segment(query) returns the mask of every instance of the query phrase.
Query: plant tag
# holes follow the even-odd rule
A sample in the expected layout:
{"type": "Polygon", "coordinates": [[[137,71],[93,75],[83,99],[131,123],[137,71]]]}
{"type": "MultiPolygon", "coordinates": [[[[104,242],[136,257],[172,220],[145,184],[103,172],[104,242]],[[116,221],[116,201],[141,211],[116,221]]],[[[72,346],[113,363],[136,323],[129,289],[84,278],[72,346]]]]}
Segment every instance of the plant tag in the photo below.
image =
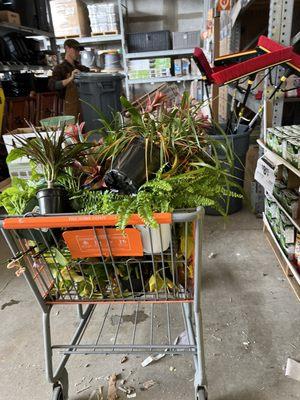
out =
{"type": "Polygon", "coordinates": [[[255,177],[254,175],[255,180],[261,184],[269,193],[273,193],[273,190],[275,183],[276,178],[275,173],[275,167],[267,158],[263,156],[263,157],[259,158],[255,172],[255,177]]]}

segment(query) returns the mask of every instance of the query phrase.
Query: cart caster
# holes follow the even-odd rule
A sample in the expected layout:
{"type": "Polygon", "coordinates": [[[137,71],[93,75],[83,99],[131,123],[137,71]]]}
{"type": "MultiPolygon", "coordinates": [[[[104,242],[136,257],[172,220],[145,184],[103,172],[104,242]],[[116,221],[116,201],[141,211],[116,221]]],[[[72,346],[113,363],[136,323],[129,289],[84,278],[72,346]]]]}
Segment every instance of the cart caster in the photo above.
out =
{"type": "Polygon", "coordinates": [[[53,386],[53,391],[51,400],[67,400],[68,398],[68,392],[69,386],[67,369],[63,368],[60,373],[60,375],[59,379],[53,386]]]}
{"type": "Polygon", "coordinates": [[[54,387],[52,396],[52,400],[64,400],[63,390],[61,385],[57,385],[59,386],[54,387]]]}
{"type": "Polygon", "coordinates": [[[208,397],[207,392],[205,388],[206,387],[199,387],[197,388],[196,393],[196,400],[208,400],[208,397]]]}

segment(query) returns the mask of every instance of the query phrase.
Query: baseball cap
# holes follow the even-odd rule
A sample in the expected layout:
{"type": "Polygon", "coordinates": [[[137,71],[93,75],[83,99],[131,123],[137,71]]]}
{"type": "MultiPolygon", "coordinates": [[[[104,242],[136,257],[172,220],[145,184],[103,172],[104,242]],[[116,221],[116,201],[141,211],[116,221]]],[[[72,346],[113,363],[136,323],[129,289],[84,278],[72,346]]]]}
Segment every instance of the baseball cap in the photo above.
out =
{"type": "Polygon", "coordinates": [[[78,51],[83,51],[84,49],[84,48],[77,40],[73,39],[67,39],[66,41],[65,39],[64,45],[64,49],[67,46],[71,48],[74,48],[80,50],[78,51]]]}

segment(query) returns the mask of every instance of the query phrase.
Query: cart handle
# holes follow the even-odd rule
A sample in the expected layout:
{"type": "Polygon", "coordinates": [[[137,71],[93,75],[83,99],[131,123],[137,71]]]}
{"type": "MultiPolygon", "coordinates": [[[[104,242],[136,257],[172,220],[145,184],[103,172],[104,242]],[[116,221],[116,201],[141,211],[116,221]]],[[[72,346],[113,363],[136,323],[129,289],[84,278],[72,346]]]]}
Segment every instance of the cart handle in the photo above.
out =
{"type": "MultiPolygon", "coordinates": [[[[7,218],[0,222],[0,227],[7,229],[25,229],[48,228],[71,228],[103,226],[115,226],[118,221],[118,215],[70,215],[66,216],[60,215],[62,216],[48,216],[26,217],[17,217],[7,218]]],[[[153,216],[157,223],[162,224],[168,224],[172,223],[172,213],[154,213],[153,216]]],[[[144,221],[137,214],[133,214],[129,219],[127,225],[145,225],[144,221]]]]}

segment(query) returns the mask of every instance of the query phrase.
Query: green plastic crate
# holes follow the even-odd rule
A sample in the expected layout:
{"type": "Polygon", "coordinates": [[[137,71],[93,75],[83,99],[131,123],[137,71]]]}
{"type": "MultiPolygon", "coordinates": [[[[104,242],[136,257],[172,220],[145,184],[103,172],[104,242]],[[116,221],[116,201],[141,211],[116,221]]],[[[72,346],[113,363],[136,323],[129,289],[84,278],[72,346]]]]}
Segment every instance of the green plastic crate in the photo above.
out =
{"type": "Polygon", "coordinates": [[[54,116],[56,117],[51,117],[40,120],[41,125],[45,128],[53,128],[60,127],[64,124],[75,124],[75,117],[73,116],[54,116]]]}

